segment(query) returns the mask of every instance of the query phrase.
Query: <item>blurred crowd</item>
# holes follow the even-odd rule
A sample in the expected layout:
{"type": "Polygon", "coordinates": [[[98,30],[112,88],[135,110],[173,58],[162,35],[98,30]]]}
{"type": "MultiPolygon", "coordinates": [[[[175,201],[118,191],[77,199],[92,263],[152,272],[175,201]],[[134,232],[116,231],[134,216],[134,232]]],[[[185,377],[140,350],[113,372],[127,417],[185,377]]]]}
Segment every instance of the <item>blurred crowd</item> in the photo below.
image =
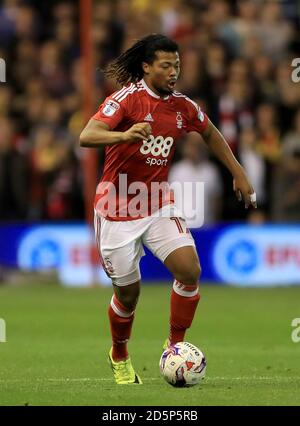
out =
{"type": "MultiPolygon", "coordinates": [[[[92,35],[95,73],[94,110],[115,87],[113,82],[105,80],[101,71],[107,63],[132,44],[135,39],[154,32],[164,33],[179,42],[182,65],[182,73],[176,89],[189,96],[199,103],[222,133],[251,178],[257,192],[259,208],[256,212],[247,212],[241,207],[237,207],[229,174],[207,151],[204,146],[199,150],[199,140],[191,133],[179,144],[171,174],[173,180],[195,179],[205,181],[207,210],[206,223],[213,223],[221,220],[280,221],[300,221],[300,82],[292,80],[292,60],[300,56],[300,1],[250,0],[98,0],[94,0],[92,35]]],[[[77,1],[37,1],[5,0],[0,3],[0,57],[6,60],[6,83],[0,83],[0,220],[76,220],[84,217],[83,177],[80,162],[83,150],[78,147],[78,136],[84,124],[83,102],[84,96],[83,64],[80,57],[79,10],[77,1]]],[[[99,157],[99,176],[103,163],[103,152],[95,152],[99,157]]]]}

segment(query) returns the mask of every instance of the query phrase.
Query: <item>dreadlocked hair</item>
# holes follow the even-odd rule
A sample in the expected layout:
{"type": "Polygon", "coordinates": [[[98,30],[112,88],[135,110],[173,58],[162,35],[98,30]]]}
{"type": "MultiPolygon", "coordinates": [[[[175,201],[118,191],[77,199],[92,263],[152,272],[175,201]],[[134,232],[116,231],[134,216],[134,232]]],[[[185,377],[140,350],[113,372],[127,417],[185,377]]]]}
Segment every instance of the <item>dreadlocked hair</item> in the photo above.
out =
{"type": "Polygon", "coordinates": [[[134,83],[143,78],[144,72],[141,64],[144,62],[152,64],[156,57],[156,51],[174,52],[178,52],[178,45],[174,41],[163,35],[159,34],[151,34],[139,40],[130,48],[123,53],[110,63],[104,72],[107,78],[113,78],[121,85],[126,85],[129,83],[134,83]]]}

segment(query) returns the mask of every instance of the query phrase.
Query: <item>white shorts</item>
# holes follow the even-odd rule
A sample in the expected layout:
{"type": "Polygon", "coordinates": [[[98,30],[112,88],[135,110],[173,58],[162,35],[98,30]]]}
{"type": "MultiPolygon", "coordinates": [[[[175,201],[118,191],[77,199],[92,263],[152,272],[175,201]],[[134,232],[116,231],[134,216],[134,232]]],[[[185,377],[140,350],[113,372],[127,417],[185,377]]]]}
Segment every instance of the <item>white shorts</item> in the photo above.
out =
{"type": "Polygon", "coordinates": [[[141,219],[128,221],[110,221],[101,216],[96,211],[94,222],[95,227],[96,241],[99,251],[104,269],[115,285],[120,286],[125,286],[141,280],[139,264],[141,257],[145,255],[143,244],[157,257],[163,262],[171,252],[181,247],[188,246],[195,246],[194,240],[188,228],[184,219],[180,217],[180,212],[172,205],[165,206],[160,210],[158,215],[146,217],[141,219]]]}

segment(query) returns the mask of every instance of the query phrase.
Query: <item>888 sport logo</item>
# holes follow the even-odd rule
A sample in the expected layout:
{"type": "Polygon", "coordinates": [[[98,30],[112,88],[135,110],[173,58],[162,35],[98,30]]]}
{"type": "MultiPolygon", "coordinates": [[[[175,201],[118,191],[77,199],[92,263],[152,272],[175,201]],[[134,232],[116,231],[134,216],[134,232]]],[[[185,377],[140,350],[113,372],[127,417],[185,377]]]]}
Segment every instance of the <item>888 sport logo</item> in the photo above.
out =
{"type": "Polygon", "coordinates": [[[174,142],[174,139],[170,136],[166,137],[160,136],[155,137],[151,134],[148,140],[144,140],[140,148],[140,152],[145,155],[150,154],[153,156],[146,159],[146,164],[153,165],[161,165],[165,166],[167,163],[167,158],[169,155],[174,142]],[[153,158],[159,156],[163,157],[163,159],[153,158]]]}

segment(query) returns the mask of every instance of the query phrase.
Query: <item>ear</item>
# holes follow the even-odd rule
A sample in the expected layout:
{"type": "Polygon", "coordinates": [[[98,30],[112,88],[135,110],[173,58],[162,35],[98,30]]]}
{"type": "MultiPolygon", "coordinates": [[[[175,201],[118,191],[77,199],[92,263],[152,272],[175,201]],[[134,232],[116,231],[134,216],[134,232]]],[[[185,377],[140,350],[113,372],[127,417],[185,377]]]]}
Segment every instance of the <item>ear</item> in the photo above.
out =
{"type": "Polygon", "coordinates": [[[150,70],[150,65],[148,63],[144,62],[143,61],[142,66],[145,75],[149,74],[150,70]]]}

